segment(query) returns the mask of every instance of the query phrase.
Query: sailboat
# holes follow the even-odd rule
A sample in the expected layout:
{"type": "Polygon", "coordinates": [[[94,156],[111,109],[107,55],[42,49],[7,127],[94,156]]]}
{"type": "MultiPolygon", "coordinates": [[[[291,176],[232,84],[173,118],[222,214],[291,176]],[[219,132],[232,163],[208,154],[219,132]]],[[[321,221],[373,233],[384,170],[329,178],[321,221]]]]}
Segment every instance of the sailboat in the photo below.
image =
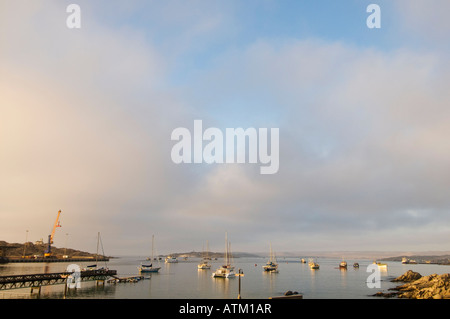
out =
{"type": "Polygon", "coordinates": [[[107,269],[107,266],[106,261],[108,260],[105,256],[104,250],[103,248],[103,244],[101,239],[100,232],[98,232],[97,237],[97,248],[95,258],[95,264],[93,264],[89,265],[82,269],[82,271],[89,271],[98,270],[107,269]],[[98,262],[102,260],[105,261],[105,267],[98,268],[98,262]],[[102,256],[99,261],[99,248],[101,245],[102,252],[102,256]]]}
{"type": "MultiPolygon", "coordinates": [[[[147,265],[141,264],[141,267],[140,265],[139,270],[142,274],[142,272],[147,273],[158,273],[161,267],[153,267],[153,263],[152,263],[147,265]]],[[[154,235],[152,235],[152,255],[150,260],[152,260],[155,258],[153,257],[154,251],[154,235]]]]}
{"type": "Polygon", "coordinates": [[[269,272],[278,272],[278,265],[276,261],[275,255],[272,250],[272,246],[270,243],[270,252],[269,261],[263,267],[264,271],[269,272]]]}
{"type": "Polygon", "coordinates": [[[208,255],[209,248],[208,245],[208,240],[207,243],[207,247],[206,252],[203,253],[203,257],[202,262],[198,265],[198,269],[209,269],[211,268],[211,264],[209,262],[210,259],[208,255]]]}
{"type": "Polygon", "coordinates": [[[229,244],[227,238],[227,234],[226,232],[225,245],[225,257],[224,264],[213,273],[212,277],[215,278],[234,278],[236,275],[234,271],[234,266],[231,265],[230,258],[231,252],[229,252],[230,249],[229,244]]]}

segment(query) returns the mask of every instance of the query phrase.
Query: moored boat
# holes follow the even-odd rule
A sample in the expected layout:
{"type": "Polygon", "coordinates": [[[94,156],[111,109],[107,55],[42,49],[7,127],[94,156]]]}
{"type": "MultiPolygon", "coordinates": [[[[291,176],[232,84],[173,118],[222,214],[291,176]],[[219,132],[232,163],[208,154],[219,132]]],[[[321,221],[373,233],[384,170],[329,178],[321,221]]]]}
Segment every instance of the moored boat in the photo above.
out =
{"type": "Polygon", "coordinates": [[[209,269],[211,268],[211,264],[209,262],[210,259],[208,255],[209,248],[208,245],[208,241],[207,243],[207,247],[206,252],[203,253],[203,255],[202,262],[198,264],[198,269],[204,270],[205,269],[209,269]]]}
{"type": "Polygon", "coordinates": [[[312,269],[314,270],[319,269],[320,265],[317,263],[311,258],[310,257],[308,264],[311,270],[312,269]]]}
{"type": "Polygon", "coordinates": [[[165,259],[165,263],[178,263],[178,259],[175,257],[171,256],[167,256],[165,259]]]}
{"type": "Polygon", "coordinates": [[[278,272],[278,263],[276,262],[276,258],[274,253],[273,252],[271,244],[270,246],[270,254],[268,262],[267,261],[266,265],[262,266],[265,272],[278,272]]]}
{"type": "Polygon", "coordinates": [[[227,235],[226,233],[225,246],[225,253],[224,264],[213,273],[212,276],[214,278],[234,278],[236,275],[234,271],[234,266],[231,265],[230,257],[231,253],[231,250],[227,239],[227,235]]]}
{"type": "Polygon", "coordinates": [[[146,265],[142,264],[139,268],[139,271],[142,273],[155,273],[159,272],[159,271],[161,267],[153,267],[153,264],[146,265]]]}
{"type": "MultiPolygon", "coordinates": [[[[153,267],[153,263],[149,264],[146,265],[142,264],[141,264],[139,268],[138,268],[140,272],[147,273],[157,273],[162,268],[160,267],[153,267]]],[[[154,235],[152,235],[152,252],[151,257],[147,258],[147,260],[153,260],[154,258],[154,235]]]]}
{"type": "Polygon", "coordinates": [[[312,262],[314,263],[310,264],[310,269],[317,270],[315,269],[319,269],[320,265],[318,263],[312,262]]]}

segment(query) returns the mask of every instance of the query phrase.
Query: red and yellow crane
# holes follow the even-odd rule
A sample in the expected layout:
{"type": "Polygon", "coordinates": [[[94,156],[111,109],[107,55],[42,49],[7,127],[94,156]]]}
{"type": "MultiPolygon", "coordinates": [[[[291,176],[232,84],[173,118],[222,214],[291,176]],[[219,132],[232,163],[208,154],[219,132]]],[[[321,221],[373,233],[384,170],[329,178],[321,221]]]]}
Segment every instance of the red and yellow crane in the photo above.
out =
{"type": "Polygon", "coordinates": [[[61,210],[59,210],[57,214],[57,218],[56,219],[51,233],[48,237],[48,244],[47,248],[44,253],[44,257],[50,257],[52,256],[51,247],[52,243],[53,245],[53,239],[57,227],[61,227],[59,220],[60,214],[61,214],[61,210]]]}

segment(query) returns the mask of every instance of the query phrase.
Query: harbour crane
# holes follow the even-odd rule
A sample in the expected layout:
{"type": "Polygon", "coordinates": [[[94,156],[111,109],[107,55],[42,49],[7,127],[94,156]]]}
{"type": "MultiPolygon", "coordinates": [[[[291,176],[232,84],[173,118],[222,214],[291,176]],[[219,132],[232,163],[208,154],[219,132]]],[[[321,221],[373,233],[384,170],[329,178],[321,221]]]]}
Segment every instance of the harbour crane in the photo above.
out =
{"type": "Polygon", "coordinates": [[[51,247],[51,246],[53,243],[53,239],[57,227],[61,227],[59,220],[60,214],[61,214],[61,210],[59,210],[57,214],[57,218],[56,219],[51,233],[48,237],[48,244],[47,248],[44,253],[44,257],[46,257],[47,258],[52,256],[51,247]]]}

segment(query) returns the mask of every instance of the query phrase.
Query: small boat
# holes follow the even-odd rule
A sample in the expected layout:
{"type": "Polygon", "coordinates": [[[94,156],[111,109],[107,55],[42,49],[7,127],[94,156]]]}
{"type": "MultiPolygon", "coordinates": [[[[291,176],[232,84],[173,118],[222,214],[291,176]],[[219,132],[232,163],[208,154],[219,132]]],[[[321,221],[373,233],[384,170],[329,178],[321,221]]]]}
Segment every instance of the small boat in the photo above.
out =
{"type": "MultiPolygon", "coordinates": [[[[138,268],[140,272],[147,273],[157,273],[162,268],[160,267],[153,267],[153,264],[145,265],[141,264],[139,268],[138,268]]],[[[154,235],[152,235],[152,252],[151,257],[147,258],[147,260],[151,260],[150,261],[154,259],[154,235]]]]}
{"type": "Polygon", "coordinates": [[[153,264],[149,264],[151,265],[142,265],[139,267],[139,271],[142,273],[154,273],[159,272],[159,271],[161,267],[153,267],[153,264]]]}
{"type": "Polygon", "coordinates": [[[359,268],[359,263],[355,262],[353,265],[354,268],[359,268]]]}
{"type": "Polygon", "coordinates": [[[314,262],[315,263],[310,264],[310,269],[316,270],[314,269],[319,269],[320,265],[319,264],[314,262]]]}
{"type": "Polygon", "coordinates": [[[303,257],[301,260],[301,263],[306,263],[305,259],[303,257]]]}
{"type": "Polygon", "coordinates": [[[269,261],[268,263],[267,261],[267,264],[263,266],[264,271],[269,272],[278,272],[278,264],[269,261]]]}
{"type": "Polygon", "coordinates": [[[347,269],[347,262],[343,260],[343,261],[340,262],[339,267],[341,269],[347,269]]]}
{"type": "Polygon", "coordinates": [[[178,259],[175,257],[171,256],[167,256],[165,259],[165,263],[178,263],[178,259]]]}
{"type": "Polygon", "coordinates": [[[320,267],[318,263],[316,263],[311,257],[309,260],[308,266],[309,264],[310,269],[319,269],[319,267],[320,267]]]}
{"type": "Polygon", "coordinates": [[[223,265],[215,271],[212,276],[214,278],[234,278],[236,275],[234,271],[234,267],[229,265],[223,265]]]}
{"type": "Polygon", "coordinates": [[[87,265],[84,269],[83,267],[82,271],[92,271],[97,270],[97,264],[93,264],[91,265],[87,265]]]}
{"type": "Polygon", "coordinates": [[[208,245],[208,241],[207,243],[207,247],[206,252],[203,253],[203,257],[202,262],[198,264],[198,269],[204,270],[205,269],[209,269],[211,268],[211,264],[209,262],[210,259],[208,255],[209,248],[208,245]]]}
{"type": "Polygon", "coordinates": [[[267,265],[262,266],[265,272],[278,272],[278,262],[277,264],[275,255],[272,250],[272,246],[270,244],[270,254],[269,261],[265,264],[267,265]]]}
{"type": "Polygon", "coordinates": [[[202,263],[198,264],[198,269],[204,270],[205,269],[209,269],[211,268],[211,264],[205,260],[202,263]]]}
{"type": "Polygon", "coordinates": [[[225,251],[225,257],[224,264],[213,273],[212,276],[214,278],[234,278],[236,275],[234,271],[234,266],[231,265],[230,258],[231,252],[229,252],[229,250],[231,251],[227,238],[227,233],[225,243],[226,244],[225,251]]]}

